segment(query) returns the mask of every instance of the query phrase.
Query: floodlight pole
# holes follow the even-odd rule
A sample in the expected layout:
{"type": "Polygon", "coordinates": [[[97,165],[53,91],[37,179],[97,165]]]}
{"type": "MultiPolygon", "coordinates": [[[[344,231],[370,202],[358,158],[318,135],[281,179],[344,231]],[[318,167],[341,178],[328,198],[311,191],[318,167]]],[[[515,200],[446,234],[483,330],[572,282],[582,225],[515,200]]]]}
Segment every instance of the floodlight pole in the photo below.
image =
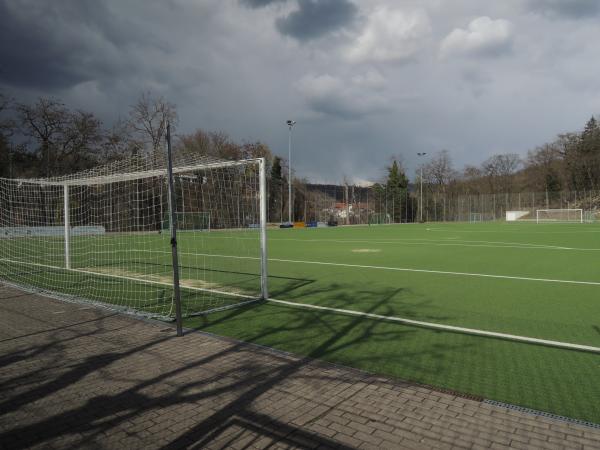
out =
{"type": "Polygon", "coordinates": [[[293,127],[297,122],[292,120],[287,120],[287,124],[289,128],[288,151],[288,222],[292,224],[292,168],[291,159],[292,137],[292,131],[293,127]]]}
{"type": "Polygon", "coordinates": [[[174,299],[176,310],[176,320],[177,336],[183,336],[182,325],[181,299],[180,290],[179,271],[176,232],[176,217],[175,213],[176,205],[176,199],[174,190],[173,171],[171,143],[170,123],[167,123],[166,137],[167,143],[167,171],[168,183],[169,209],[171,238],[173,277],[174,299]]]}
{"type": "MultiPolygon", "coordinates": [[[[420,216],[420,222],[423,222],[423,166],[421,163],[420,170],[420,206],[419,210],[420,216]]],[[[419,152],[416,154],[420,157],[424,156],[428,153],[424,152],[419,152]]]]}

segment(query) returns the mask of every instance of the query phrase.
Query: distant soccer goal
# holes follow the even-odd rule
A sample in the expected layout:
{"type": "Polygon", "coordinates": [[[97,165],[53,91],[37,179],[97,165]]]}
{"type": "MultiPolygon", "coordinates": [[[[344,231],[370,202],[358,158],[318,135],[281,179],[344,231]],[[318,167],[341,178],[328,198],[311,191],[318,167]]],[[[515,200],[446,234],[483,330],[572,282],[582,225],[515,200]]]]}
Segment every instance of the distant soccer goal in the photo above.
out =
{"type": "Polygon", "coordinates": [[[369,225],[387,224],[391,222],[391,220],[388,214],[380,213],[371,213],[370,215],[369,213],[368,221],[369,225]]]}
{"type": "MultiPolygon", "coordinates": [[[[169,201],[166,164],[153,158],[137,157],[88,172],[52,179],[0,179],[0,281],[65,298],[96,302],[138,313],[165,318],[174,316],[173,264],[168,221],[169,201]]],[[[266,197],[265,164],[263,159],[232,161],[187,158],[174,163],[175,225],[183,231],[213,231],[209,233],[180,233],[178,237],[180,290],[183,315],[191,315],[238,306],[267,296],[266,239],[266,197]]]]}
{"type": "Polygon", "coordinates": [[[540,209],[536,211],[536,223],[566,223],[570,222],[577,223],[583,223],[583,209],[540,209]]]}
{"type": "Polygon", "coordinates": [[[471,223],[476,222],[482,222],[483,220],[483,215],[480,213],[470,213],[470,221],[471,223]]]}

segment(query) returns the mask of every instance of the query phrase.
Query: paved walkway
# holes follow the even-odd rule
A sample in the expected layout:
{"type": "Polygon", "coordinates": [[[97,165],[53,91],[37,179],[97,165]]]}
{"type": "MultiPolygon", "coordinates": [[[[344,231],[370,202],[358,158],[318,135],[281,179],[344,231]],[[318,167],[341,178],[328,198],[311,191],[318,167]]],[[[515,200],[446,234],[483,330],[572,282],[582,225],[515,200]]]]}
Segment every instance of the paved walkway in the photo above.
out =
{"type": "Polygon", "coordinates": [[[336,366],[288,356],[249,345],[192,332],[178,339],[170,326],[146,322],[104,310],[32,295],[0,285],[0,448],[167,448],[272,448],[373,448],[406,449],[452,448],[583,449],[600,448],[600,430],[523,413],[336,366]]]}

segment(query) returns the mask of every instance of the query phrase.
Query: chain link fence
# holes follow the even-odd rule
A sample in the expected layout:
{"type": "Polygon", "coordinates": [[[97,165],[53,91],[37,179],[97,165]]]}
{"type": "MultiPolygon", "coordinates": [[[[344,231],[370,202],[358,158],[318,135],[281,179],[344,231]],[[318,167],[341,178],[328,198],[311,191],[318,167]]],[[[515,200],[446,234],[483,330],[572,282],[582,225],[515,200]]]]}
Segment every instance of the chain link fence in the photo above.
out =
{"type": "MultiPolygon", "coordinates": [[[[524,218],[534,220],[538,209],[583,209],[585,221],[600,220],[600,191],[521,192],[515,193],[481,194],[477,193],[433,192],[430,188],[424,187],[422,198],[419,189],[406,190],[390,193],[384,185],[380,187],[351,185],[315,184],[307,183],[294,187],[293,204],[293,216],[295,221],[312,222],[336,222],[341,225],[364,224],[408,223],[421,221],[434,222],[505,221],[507,211],[527,212],[524,218]]],[[[281,222],[287,220],[287,198],[281,197],[282,208],[270,212],[269,222],[281,222]]]]}

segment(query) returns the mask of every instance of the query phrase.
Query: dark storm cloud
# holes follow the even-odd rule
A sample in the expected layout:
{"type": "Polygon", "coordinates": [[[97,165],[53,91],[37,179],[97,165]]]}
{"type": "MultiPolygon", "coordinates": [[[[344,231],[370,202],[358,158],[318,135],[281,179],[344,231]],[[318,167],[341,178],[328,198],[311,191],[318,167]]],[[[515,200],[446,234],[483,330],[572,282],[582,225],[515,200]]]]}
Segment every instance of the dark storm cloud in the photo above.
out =
{"type": "Polygon", "coordinates": [[[560,17],[566,17],[576,19],[581,19],[600,15],[600,2],[597,0],[530,0],[529,4],[532,10],[553,16],[560,17]]]}
{"type": "Polygon", "coordinates": [[[119,51],[131,42],[132,27],[110,11],[104,3],[93,0],[71,0],[56,2],[20,2],[8,0],[0,0],[0,81],[8,85],[41,89],[65,89],[82,82],[101,77],[117,76],[123,70],[122,63],[118,59],[119,51]]]}
{"type": "Polygon", "coordinates": [[[277,28],[282,34],[290,36],[301,41],[306,41],[320,37],[330,32],[351,24],[357,16],[357,9],[355,5],[347,0],[299,0],[297,10],[290,13],[288,16],[277,19],[276,24],[277,28]]]}
{"type": "Polygon", "coordinates": [[[240,3],[246,6],[248,6],[252,8],[258,8],[266,6],[270,4],[286,2],[288,0],[240,0],[240,3]]]}
{"type": "Polygon", "coordinates": [[[296,119],[295,138],[297,175],[338,181],[343,174],[362,179],[377,180],[390,155],[403,153],[407,167],[417,164],[415,152],[449,148],[456,166],[476,164],[496,152],[524,152],[553,138],[556,133],[578,129],[599,107],[598,73],[600,65],[594,42],[600,41],[600,0],[529,0],[501,2],[418,0],[229,0],[0,0],[0,91],[20,102],[32,102],[39,96],[57,96],[70,107],[93,112],[108,126],[127,113],[142,91],[150,90],[176,104],[181,121],[178,132],[224,130],[237,140],[265,141],[276,154],[287,155],[288,135],[285,119],[296,119]]]}

